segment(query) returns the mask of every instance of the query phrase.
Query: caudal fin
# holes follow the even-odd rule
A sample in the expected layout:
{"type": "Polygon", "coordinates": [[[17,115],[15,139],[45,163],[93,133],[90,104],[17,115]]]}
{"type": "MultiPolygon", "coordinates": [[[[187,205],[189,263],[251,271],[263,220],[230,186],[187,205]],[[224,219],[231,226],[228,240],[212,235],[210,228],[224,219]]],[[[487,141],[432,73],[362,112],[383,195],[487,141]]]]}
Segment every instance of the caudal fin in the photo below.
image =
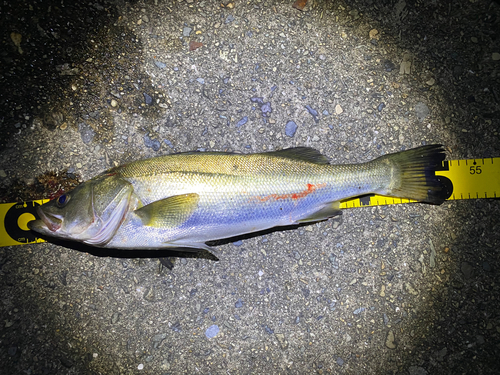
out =
{"type": "Polygon", "coordinates": [[[428,145],[409,150],[383,156],[378,159],[386,159],[385,162],[389,162],[392,167],[392,177],[388,195],[401,198],[406,198],[433,204],[442,204],[447,197],[446,189],[442,182],[435,176],[435,172],[442,164],[442,162],[445,158],[445,151],[442,145],[428,145]]]}

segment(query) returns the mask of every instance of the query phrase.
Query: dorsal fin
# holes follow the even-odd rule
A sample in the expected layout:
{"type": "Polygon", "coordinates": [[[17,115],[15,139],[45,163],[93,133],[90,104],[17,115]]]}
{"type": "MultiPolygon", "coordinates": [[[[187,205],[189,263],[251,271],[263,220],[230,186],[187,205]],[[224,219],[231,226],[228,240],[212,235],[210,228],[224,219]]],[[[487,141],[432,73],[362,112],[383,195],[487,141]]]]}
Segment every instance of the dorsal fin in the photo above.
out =
{"type": "Polygon", "coordinates": [[[325,164],[329,164],[329,160],[317,150],[313,148],[307,147],[298,147],[294,148],[290,148],[276,151],[267,152],[262,154],[271,155],[279,157],[293,159],[321,165],[325,164]]]}

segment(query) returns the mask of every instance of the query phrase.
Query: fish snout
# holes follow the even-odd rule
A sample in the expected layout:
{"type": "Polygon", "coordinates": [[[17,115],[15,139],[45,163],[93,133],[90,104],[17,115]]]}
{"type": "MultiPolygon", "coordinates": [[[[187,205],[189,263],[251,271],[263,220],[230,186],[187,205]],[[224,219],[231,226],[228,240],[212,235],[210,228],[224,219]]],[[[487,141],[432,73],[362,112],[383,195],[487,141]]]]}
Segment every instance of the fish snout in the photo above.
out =
{"type": "Polygon", "coordinates": [[[41,220],[32,221],[28,223],[28,227],[36,231],[40,228],[42,223],[52,232],[54,232],[61,228],[62,220],[54,215],[47,213],[45,213],[41,206],[37,206],[36,211],[41,220]]]}

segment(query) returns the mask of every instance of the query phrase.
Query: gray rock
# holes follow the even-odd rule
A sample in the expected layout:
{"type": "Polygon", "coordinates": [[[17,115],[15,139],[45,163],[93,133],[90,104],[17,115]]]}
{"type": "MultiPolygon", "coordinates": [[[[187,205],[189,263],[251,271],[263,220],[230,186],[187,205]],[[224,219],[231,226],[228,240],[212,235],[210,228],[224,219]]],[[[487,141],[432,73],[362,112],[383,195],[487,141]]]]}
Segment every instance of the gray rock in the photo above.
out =
{"type": "Polygon", "coordinates": [[[218,334],[220,330],[218,326],[216,325],[211,325],[210,328],[209,326],[205,332],[205,336],[209,339],[213,338],[218,334]]]}
{"type": "Polygon", "coordinates": [[[415,107],[415,113],[419,121],[422,122],[430,115],[430,110],[427,105],[421,102],[418,102],[415,107]]]}
{"type": "Polygon", "coordinates": [[[95,133],[93,129],[87,124],[84,122],[82,122],[78,124],[78,129],[80,133],[82,141],[86,144],[89,144],[93,139],[95,135],[95,133]]]}
{"type": "Polygon", "coordinates": [[[296,123],[293,121],[288,121],[285,127],[285,134],[289,137],[294,137],[298,127],[296,123]]]}

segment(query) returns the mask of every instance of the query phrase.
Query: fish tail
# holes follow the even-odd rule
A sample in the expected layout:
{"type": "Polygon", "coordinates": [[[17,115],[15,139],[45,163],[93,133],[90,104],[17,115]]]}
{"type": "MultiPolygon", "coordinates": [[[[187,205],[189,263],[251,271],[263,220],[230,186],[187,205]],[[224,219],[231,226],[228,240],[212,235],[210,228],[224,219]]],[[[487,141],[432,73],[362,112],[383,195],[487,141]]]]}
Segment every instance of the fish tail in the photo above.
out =
{"type": "Polygon", "coordinates": [[[422,202],[434,204],[442,204],[447,197],[447,192],[445,187],[438,177],[435,175],[435,171],[442,165],[442,162],[445,158],[445,151],[442,145],[437,144],[435,145],[429,145],[380,157],[377,161],[391,165],[391,177],[389,187],[385,195],[401,198],[413,199],[422,202]]]}

